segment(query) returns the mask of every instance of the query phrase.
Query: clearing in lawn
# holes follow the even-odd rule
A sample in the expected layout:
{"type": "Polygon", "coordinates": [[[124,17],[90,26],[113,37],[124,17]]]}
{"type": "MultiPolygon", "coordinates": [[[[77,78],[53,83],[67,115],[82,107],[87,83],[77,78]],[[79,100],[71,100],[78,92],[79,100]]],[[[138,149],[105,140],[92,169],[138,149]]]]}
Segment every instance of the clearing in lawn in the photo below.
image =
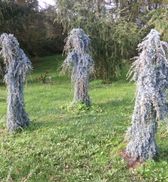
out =
{"type": "Polygon", "coordinates": [[[67,77],[59,75],[59,67],[64,59],[60,56],[51,56],[49,57],[35,59],[34,69],[25,86],[25,97],[26,109],[32,122],[29,128],[19,133],[12,135],[8,134],[6,130],[6,90],[5,86],[0,86],[0,141],[1,145],[0,152],[0,181],[13,181],[46,182],[50,181],[63,182],[118,182],[143,181],[148,182],[159,181],[168,182],[168,131],[167,126],[164,122],[159,126],[159,130],[157,138],[157,142],[160,148],[160,155],[156,161],[148,161],[144,164],[135,170],[128,169],[125,162],[120,155],[125,146],[124,137],[128,127],[131,123],[131,119],[134,103],[134,96],[135,88],[134,84],[122,80],[106,85],[98,80],[92,81],[90,85],[90,94],[93,105],[89,111],[80,104],[76,110],[69,107],[73,93],[70,81],[67,77]]]}

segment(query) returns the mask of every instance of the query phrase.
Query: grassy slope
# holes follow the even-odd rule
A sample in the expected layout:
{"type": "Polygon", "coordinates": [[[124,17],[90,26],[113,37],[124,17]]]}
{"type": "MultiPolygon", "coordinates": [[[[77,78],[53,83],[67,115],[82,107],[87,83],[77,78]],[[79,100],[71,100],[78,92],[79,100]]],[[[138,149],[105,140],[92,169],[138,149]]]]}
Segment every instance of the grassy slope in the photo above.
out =
{"type": "Polygon", "coordinates": [[[31,126],[23,132],[13,135],[6,134],[5,125],[6,103],[6,91],[4,87],[0,86],[0,142],[1,146],[0,151],[0,181],[18,181],[45,182],[49,181],[64,182],[108,182],[152,181],[168,181],[168,132],[161,125],[158,136],[158,141],[160,148],[160,157],[157,162],[151,161],[148,162],[136,171],[132,171],[128,170],[123,160],[120,156],[120,152],[125,146],[123,139],[124,139],[125,132],[130,123],[134,102],[134,88],[133,84],[122,82],[116,82],[110,85],[102,85],[100,81],[92,81],[91,86],[90,95],[95,106],[101,108],[104,112],[95,112],[95,110],[77,114],[63,110],[61,106],[71,102],[73,93],[71,89],[70,82],[66,77],[59,76],[57,73],[57,67],[60,65],[62,57],[53,57],[41,58],[34,66],[34,72],[29,78],[29,82],[26,86],[25,91],[25,95],[26,107],[32,121],[31,126]],[[49,76],[52,77],[52,83],[44,84],[40,83],[37,79],[44,71],[49,71],[49,76]]]}

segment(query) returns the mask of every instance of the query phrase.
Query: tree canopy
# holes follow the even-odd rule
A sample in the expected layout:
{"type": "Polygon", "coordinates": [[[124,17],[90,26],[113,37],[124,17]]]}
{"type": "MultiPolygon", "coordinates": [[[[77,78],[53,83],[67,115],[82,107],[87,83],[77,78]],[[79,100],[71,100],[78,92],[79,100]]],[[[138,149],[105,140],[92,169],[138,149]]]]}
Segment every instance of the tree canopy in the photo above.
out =
{"type": "Polygon", "coordinates": [[[62,35],[62,27],[58,23],[54,23],[55,15],[55,10],[52,6],[45,9],[40,10],[38,6],[38,0],[27,0],[29,1],[21,0],[14,1],[12,0],[8,1],[4,1],[0,0],[0,33],[6,32],[7,33],[13,33],[18,39],[21,44],[25,48],[26,52],[33,56],[40,56],[63,52],[62,51],[63,47],[63,41],[64,37],[62,35]]]}
{"type": "Polygon", "coordinates": [[[157,24],[154,18],[156,16],[154,12],[158,10],[159,11],[167,11],[167,9],[164,10],[166,1],[133,1],[135,0],[129,1],[115,0],[111,1],[95,0],[86,0],[82,1],[78,0],[73,1],[71,0],[57,0],[57,16],[56,20],[62,24],[64,31],[68,31],[74,27],[82,28],[92,37],[93,55],[94,59],[96,63],[96,76],[105,80],[114,79],[120,75],[122,67],[126,61],[136,54],[136,46],[140,41],[144,35],[148,32],[151,27],[157,24]],[[148,14],[152,12],[152,16],[148,14]]]}
{"type": "Polygon", "coordinates": [[[0,0],[0,33],[5,32],[15,34],[21,44],[29,55],[34,56],[41,56],[63,52],[64,39],[69,31],[74,28],[82,28],[92,39],[92,47],[93,57],[95,61],[95,68],[96,72],[95,76],[106,81],[113,80],[119,78],[122,74],[123,67],[128,64],[130,59],[136,55],[136,46],[149,31],[152,27],[162,33],[161,37],[166,41],[168,40],[167,13],[168,4],[167,0],[128,0],[130,1],[121,0],[56,0],[56,6],[51,6],[46,9],[39,9],[37,0],[18,0],[16,1],[12,0],[4,1],[0,0]]]}

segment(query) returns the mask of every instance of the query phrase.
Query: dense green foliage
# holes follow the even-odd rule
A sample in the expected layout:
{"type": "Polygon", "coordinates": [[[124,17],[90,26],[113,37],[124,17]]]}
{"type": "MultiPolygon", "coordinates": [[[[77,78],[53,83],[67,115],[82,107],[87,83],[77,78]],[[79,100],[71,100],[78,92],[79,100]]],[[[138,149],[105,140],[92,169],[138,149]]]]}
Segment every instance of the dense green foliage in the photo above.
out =
{"type": "Polygon", "coordinates": [[[124,60],[128,59],[133,56],[134,56],[135,52],[135,48],[138,42],[141,38],[141,35],[137,25],[133,22],[125,20],[127,18],[122,17],[116,21],[110,13],[105,13],[102,6],[96,6],[96,3],[93,1],[70,1],[72,0],[64,1],[60,0],[58,3],[57,17],[57,21],[62,23],[65,31],[68,31],[74,27],[80,27],[84,29],[90,36],[92,40],[93,53],[94,59],[96,63],[96,76],[105,80],[113,79],[119,76],[124,60]],[[67,12],[67,8],[69,9],[67,12]]]}
{"type": "Polygon", "coordinates": [[[63,41],[64,37],[62,35],[62,28],[59,24],[55,23],[54,25],[55,12],[54,14],[55,10],[51,7],[48,7],[50,8],[39,11],[38,8],[38,4],[37,0],[25,1],[19,0],[21,1],[0,1],[0,33],[4,33],[5,32],[14,34],[18,39],[21,45],[27,53],[28,53],[32,56],[39,56],[49,55],[58,52],[62,52],[63,46],[63,41]]]}
{"type": "MultiPolygon", "coordinates": [[[[159,9],[160,12],[164,11],[167,12],[167,9],[164,9],[164,5],[166,4],[166,1],[147,1],[145,2],[140,0],[136,1],[123,1],[121,0],[117,1],[113,0],[113,7],[110,11],[105,8],[106,4],[105,1],[101,0],[94,1],[94,0],[75,1],[69,0],[57,0],[57,16],[56,20],[62,23],[65,32],[75,27],[79,27],[84,29],[90,36],[92,38],[93,54],[96,64],[96,76],[105,80],[114,79],[120,75],[122,66],[125,66],[126,59],[127,61],[135,55],[136,55],[136,46],[144,35],[148,32],[152,24],[157,26],[161,25],[160,23],[160,19],[167,19],[166,14],[158,16],[159,14],[146,16],[149,13],[153,13],[154,9],[159,9]]],[[[165,25],[165,31],[168,28],[165,25]]],[[[165,35],[167,33],[164,31],[165,35]]]]}
{"type": "Polygon", "coordinates": [[[163,34],[162,38],[166,41],[168,36],[167,27],[167,0],[146,0],[145,2],[142,0],[131,0],[127,1],[123,0],[112,0],[115,5],[113,9],[107,10],[105,7],[105,0],[56,0],[57,4],[56,7],[51,7],[39,10],[38,4],[37,0],[18,0],[14,1],[12,0],[4,1],[0,0],[0,32],[14,33],[21,44],[21,47],[32,56],[41,56],[48,55],[59,52],[62,52],[64,43],[63,41],[67,33],[73,28],[83,28],[86,33],[91,36],[93,49],[93,56],[96,64],[96,72],[95,76],[106,81],[118,78],[120,75],[123,67],[129,62],[128,60],[136,55],[136,46],[152,27],[154,27],[163,34]]]}
{"type": "Polygon", "coordinates": [[[168,146],[168,130],[164,123],[159,127],[157,140],[160,147],[160,155],[157,161],[149,161],[135,170],[128,170],[127,166],[120,155],[120,153],[125,146],[124,139],[126,129],[130,124],[134,101],[133,102],[135,88],[133,84],[127,83],[124,81],[113,82],[113,84],[107,85],[101,84],[101,81],[96,80],[91,83],[91,97],[95,106],[90,110],[82,110],[78,113],[69,111],[62,109],[67,103],[70,103],[72,96],[70,81],[65,77],[59,76],[55,69],[62,64],[61,56],[54,56],[34,60],[34,73],[29,78],[25,91],[25,99],[27,111],[29,112],[32,122],[31,127],[20,133],[13,135],[7,134],[5,127],[6,103],[6,90],[2,85],[0,88],[0,143],[0,181],[15,181],[44,182],[48,181],[71,182],[105,182],[127,182],[134,181],[149,182],[153,181],[160,182],[168,182],[168,158],[167,154],[168,146]],[[47,84],[42,84],[38,79],[46,72],[48,72],[47,80],[47,84]]]}
{"type": "Polygon", "coordinates": [[[148,14],[146,18],[147,22],[150,27],[154,27],[156,29],[161,33],[162,37],[163,40],[168,42],[168,22],[167,24],[168,20],[168,9],[160,9],[153,11],[148,14]]]}

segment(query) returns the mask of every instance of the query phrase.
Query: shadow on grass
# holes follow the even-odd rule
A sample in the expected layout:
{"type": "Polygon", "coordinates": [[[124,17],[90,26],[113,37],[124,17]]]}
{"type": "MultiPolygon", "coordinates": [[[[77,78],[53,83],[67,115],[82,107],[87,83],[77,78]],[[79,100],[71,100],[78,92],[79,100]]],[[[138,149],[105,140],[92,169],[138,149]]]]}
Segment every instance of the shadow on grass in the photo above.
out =
{"type": "Polygon", "coordinates": [[[27,129],[27,131],[31,131],[38,130],[44,128],[49,128],[47,127],[52,128],[56,126],[56,121],[49,122],[41,121],[43,122],[38,122],[34,120],[35,121],[32,121],[30,125],[27,129]]]}
{"type": "Polygon", "coordinates": [[[132,106],[134,102],[132,100],[128,99],[117,99],[113,100],[109,100],[108,102],[102,103],[97,104],[102,108],[107,108],[111,110],[115,108],[118,110],[119,108],[123,108],[126,107],[124,108],[130,107],[134,108],[132,106]]]}
{"type": "Polygon", "coordinates": [[[163,147],[159,147],[159,154],[156,159],[156,162],[164,161],[168,162],[168,147],[165,147],[161,146],[163,147]]]}
{"type": "Polygon", "coordinates": [[[39,75],[35,77],[28,80],[27,83],[30,85],[37,85],[35,84],[42,85],[66,85],[67,83],[67,86],[70,82],[67,78],[56,76],[48,76],[47,78],[43,79],[42,80],[42,75],[39,75]]]}
{"type": "Polygon", "coordinates": [[[4,98],[0,97],[0,102],[6,103],[6,98],[4,98]]]}
{"type": "MultiPolygon", "coordinates": [[[[65,125],[68,126],[68,124],[71,128],[72,124],[73,126],[72,122],[69,122],[70,120],[74,122],[76,121],[74,120],[82,120],[83,116],[84,115],[75,115],[71,117],[67,117],[59,119],[59,117],[55,119],[52,121],[42,121],[37,119],[33,120],[27,130],[28,131],[32,131],[41,129],[46,128],[56,128],[57,126],[60,127],[64,127],[65,125]]],[[[86,117],[94,117],[94,115],[86,115],[86,117]]]]}

